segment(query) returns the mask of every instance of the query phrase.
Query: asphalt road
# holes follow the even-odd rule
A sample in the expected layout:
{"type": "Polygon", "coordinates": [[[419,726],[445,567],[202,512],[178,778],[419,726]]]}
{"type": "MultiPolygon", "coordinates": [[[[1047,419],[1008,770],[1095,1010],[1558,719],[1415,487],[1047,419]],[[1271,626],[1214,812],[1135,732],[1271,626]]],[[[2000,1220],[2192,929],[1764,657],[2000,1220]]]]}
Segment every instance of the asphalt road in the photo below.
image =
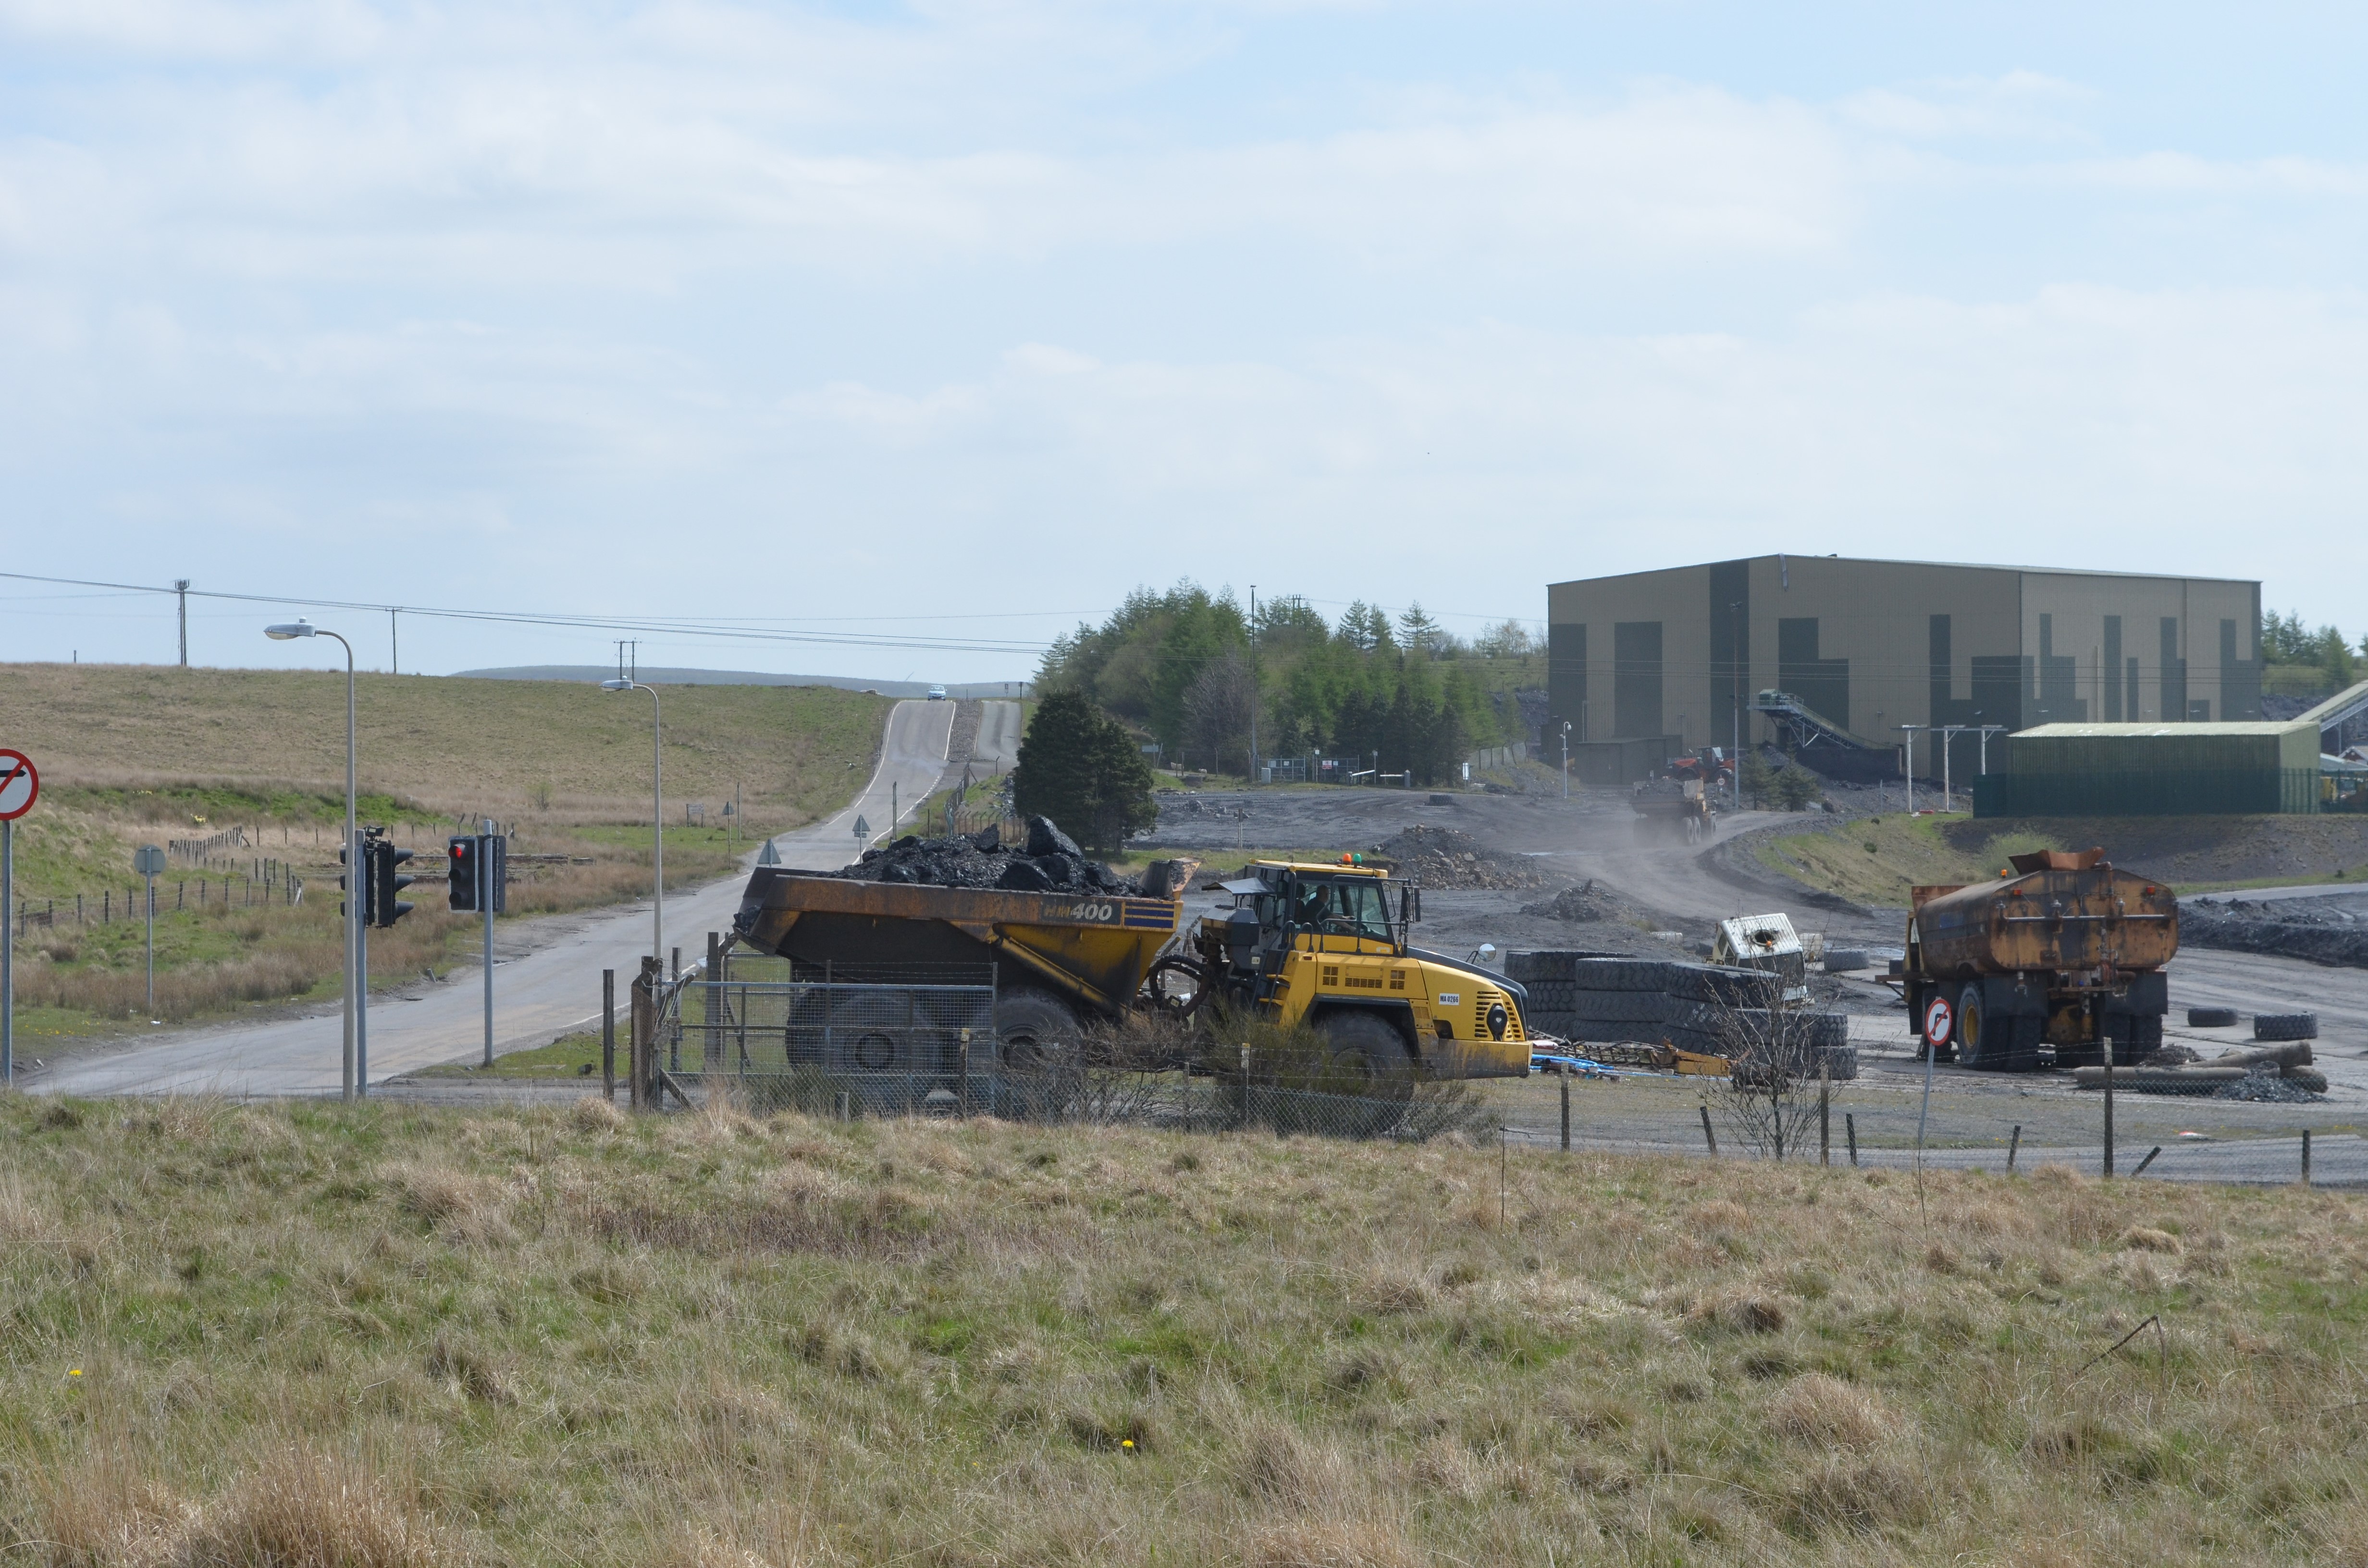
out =
{"type": "MultiPolygon", "coordinates": [[[[249,1097],[336,1094],[342,1086],[342,1015],[333,1011],[316,1017],[176,1032],[150,1043],[69,1059],[18,1080],[30,1092],[86,1096],[198,1093],[249,1097]]],[[[651,944],[649,906],[630,905],[533,923],[533,949],[505,959],[503,947],[518,948],[516,937],[496,947],[495,1042],[496,1052],[538,1045],[598,1019],[602,970],[618,971],[620,997],[651,944]]],[[[835,869],[853,858],[858,817],[879,836],[888,831],[893,787],[901,805],[917,805],[936,785],[945,765],[955,704],[913,699],[892,708],[880,762],[859,798],[833,817],[773,840],[783,864],[808,869],[835,869]]],[[[457,970],[447,983],[373,996],[369,1016],[369,1068],[371,1081],[476,1055],[484,1043],[482,968],[457,970]]],[[[666,941],[691,957],[703,954],[706,932],[728,929],[746,882],[738,878],[668,895],[664,907],[666,941]]]]}

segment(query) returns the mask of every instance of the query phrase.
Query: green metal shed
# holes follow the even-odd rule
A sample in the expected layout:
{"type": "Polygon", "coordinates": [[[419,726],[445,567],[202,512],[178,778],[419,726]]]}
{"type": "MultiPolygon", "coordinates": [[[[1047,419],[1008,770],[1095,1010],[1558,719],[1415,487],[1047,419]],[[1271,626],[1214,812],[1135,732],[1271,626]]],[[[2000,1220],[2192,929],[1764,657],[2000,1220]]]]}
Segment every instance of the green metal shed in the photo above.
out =
{"type": "Polygon", "coordinates": [[[2211,723],[2070,723],[2044,725],[2009,736],[2005,770],[1975,780],[1975,803],[1976,816],[2056,816],[2306,813],[2319,809],[2319,726],[2309,722],[2211,723]]]}

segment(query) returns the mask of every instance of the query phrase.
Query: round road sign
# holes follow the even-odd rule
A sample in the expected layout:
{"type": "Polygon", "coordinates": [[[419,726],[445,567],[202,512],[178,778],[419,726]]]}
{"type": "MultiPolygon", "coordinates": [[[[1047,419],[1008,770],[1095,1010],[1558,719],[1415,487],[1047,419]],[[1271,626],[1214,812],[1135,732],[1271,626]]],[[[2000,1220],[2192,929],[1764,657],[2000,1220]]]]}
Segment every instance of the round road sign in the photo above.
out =
{"type": "Polygon", "coordinates": [[[1927,1008],[1924,1020],[1926,1040],[1932,1046],[1944,1046],[1949,1042],[1953,1022],[1952,1010],[1945,998],[1935,998],[1927,1008]]]}
{"type": "Polygon", "coordinates": [[[25,815],[37,801],[39,790],[38,773],[28,758],[15,750],[0,749],[0,821],[13,821],[25,815]]]}

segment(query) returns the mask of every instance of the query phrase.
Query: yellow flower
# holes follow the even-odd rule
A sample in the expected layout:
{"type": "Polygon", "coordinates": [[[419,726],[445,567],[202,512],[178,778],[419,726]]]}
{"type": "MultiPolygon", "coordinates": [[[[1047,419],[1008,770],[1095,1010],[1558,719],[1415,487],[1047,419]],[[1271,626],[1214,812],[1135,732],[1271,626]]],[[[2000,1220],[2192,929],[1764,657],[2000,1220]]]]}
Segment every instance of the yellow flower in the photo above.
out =
{"type": "Polygon", "coordinates": [[[70,1369],[70,1377],[79,1377],[83,1375],[82,1369],[78,1368],[70,1369]]]}

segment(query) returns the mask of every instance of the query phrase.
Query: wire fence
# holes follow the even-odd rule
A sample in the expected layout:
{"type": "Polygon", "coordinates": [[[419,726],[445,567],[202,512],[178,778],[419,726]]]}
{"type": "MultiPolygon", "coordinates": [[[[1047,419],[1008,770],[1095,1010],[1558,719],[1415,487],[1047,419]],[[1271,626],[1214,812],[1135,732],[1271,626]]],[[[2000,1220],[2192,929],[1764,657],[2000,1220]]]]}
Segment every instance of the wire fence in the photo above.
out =
{"type": "Polygon", "coordinates": [[[1497,1116],[1463,1084],[1380,1083],[1369,1093],[1345,1093],[1193,1071],[1184,1063],[1110,1061],[1093,1038],[1016,1044],[995,1030],[996,974],[991,967],[908,966],[894,971],[821,968],[736,957],[666,987],[658,1023],[662,1087],[684,1104],[723,1094],[757,1115],[787,1110],[845,1119],[888,1117],[994,1118],[1050,1123],[1130,1124],[1178,1131],[1260,1131],[1356,1139],[1426,1140],[1451,1132],[1496,1136],[1497,1116]]]}

